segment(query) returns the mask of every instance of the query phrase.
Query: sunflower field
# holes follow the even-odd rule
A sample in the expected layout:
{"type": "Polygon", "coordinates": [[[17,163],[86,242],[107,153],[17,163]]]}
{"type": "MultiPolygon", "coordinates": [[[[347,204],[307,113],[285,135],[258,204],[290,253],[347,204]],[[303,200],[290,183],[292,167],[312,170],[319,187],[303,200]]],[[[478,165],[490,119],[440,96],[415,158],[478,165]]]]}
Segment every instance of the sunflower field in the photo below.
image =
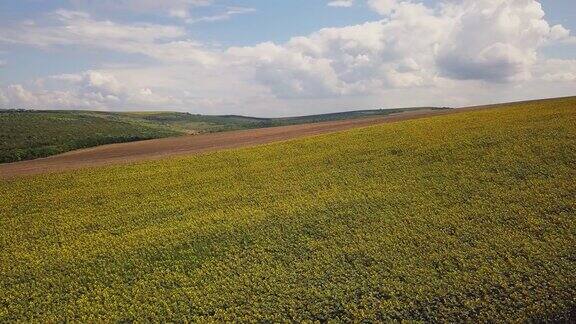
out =
{"type": "Polygon", "coordinates": [[[505,105],[487,109],[375,126],[255,147],[120,166],[111,166],[0,181],[0,322],[242,321],[275,322],[294,321],[392,321],[409,320],[439,322],[568,321],[576,319],[576,97],[505,105]]]}

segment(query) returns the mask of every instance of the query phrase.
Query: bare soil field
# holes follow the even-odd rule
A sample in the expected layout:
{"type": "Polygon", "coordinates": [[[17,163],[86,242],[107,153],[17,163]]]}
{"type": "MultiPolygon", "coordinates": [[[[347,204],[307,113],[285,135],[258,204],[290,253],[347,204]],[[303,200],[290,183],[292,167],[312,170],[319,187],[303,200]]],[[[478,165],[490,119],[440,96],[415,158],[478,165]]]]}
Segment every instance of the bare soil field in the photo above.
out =
{"type": "Polygon", "coordinates": [[[7,179],[15,177],[73,170],[82,168],[158,159],[173,156],[195,154],[233,148],[245,147],[308,136],[340,131],[360,127],[439,115],[451,114],[472,109],[480,109],[485,107],[470,107],[472,108],[441,110],[428,110],[400,113],[383,117],[365,118],[266,128],[197,135],[106,145],[73,151],[62,154],[40,159],[4,164],[0,164],[0,178],[7,179]]]}

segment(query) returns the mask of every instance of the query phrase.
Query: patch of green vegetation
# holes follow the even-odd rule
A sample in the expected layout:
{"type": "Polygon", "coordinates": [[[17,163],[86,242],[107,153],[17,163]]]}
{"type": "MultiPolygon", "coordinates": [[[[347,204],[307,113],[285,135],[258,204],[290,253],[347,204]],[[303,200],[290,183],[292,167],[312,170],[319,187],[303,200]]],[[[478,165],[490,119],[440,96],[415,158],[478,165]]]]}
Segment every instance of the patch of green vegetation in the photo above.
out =
{"type": "Polygon", "coordinates": [[[502,322],[556,320],[573,321],[576,298],[576,98],[567,98],[395,123],[251,148],[128,165],[0,181],[0,322],[119,321],[353,321],[420,320],[430,322],[502,322]]]}
{"type": "Polygon", "coordinates": [[[48,156],[76,149],[108,144],[191,134],[299,124],[305,123],[386,115],[399,112],[425,108],[410,108],[406,109],[372,110],[287,118],[259,118],[239,116],[213,116],[171,112],[138,112],[124,113],[77,111],[0,111],[0,163],[11,162],[48,156]]]}
{"type": "Polygon", "coordinates": [[[67,111],[1,111],[0,116],[0,163],[11,162],[48,156],[76,149],[90,147],[99,145],[181,135],[182,131],[144,120],[125,117],[119,114],[91,112],[67,111]]]}

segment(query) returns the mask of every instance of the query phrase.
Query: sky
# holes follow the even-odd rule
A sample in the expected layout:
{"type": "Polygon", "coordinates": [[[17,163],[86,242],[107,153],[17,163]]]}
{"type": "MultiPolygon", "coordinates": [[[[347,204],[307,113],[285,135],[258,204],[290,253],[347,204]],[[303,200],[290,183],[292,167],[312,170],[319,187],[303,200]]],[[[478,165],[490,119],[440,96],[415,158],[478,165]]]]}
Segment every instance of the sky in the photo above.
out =
{"type": "Polygon", "coordinates": [[[267,117],[301,115],[363,109],[427,106],[446,106],[453,107],[550,97],[576,95],[576,0],[245,0],[0,0],[0,108],[109,110],[116,111],[168,110],[207,114],[238,114],[267,117]]]}

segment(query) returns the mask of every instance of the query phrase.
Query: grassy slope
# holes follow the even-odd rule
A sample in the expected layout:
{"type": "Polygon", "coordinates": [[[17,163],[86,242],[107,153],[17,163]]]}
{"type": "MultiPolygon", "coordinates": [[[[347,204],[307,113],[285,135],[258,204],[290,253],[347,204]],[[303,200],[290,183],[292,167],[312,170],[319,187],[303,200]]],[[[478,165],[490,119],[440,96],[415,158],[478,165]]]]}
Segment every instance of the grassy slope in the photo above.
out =
{"type": "Polygon", "coordinates": [[[311,122],[346,119],[374,116],[381,116],[411,109],[394,109],[390,110],[372,110],[287,118],[257,118],[238,116],[210,116],[171,112],[144,112],[122,113],[74,111],[50,111],[0,112],[0,163],[24,160],[48,156],[76,149],[106,144],[182,135],[189,133],[214,132],[307,123],[311,122]]]}
{"type": "Polygon", "coordinates": [[[70,111],[40,112],[28,111],[26,112],[0,112],[0,163],[31,159],[57,154],[76,149],[106,144],[181,135],[182,131],[144,120],[118,114],[70,111]]]}
{"type": "Polygon", "coordinates": [[[390,319],[500,321],[559,318],[576,308],[576,98],[569,98],[390,124],[276,144],[189,157],[0,182],[0,308],[0,321],[205,319],[219,320],[390,319]]]}

